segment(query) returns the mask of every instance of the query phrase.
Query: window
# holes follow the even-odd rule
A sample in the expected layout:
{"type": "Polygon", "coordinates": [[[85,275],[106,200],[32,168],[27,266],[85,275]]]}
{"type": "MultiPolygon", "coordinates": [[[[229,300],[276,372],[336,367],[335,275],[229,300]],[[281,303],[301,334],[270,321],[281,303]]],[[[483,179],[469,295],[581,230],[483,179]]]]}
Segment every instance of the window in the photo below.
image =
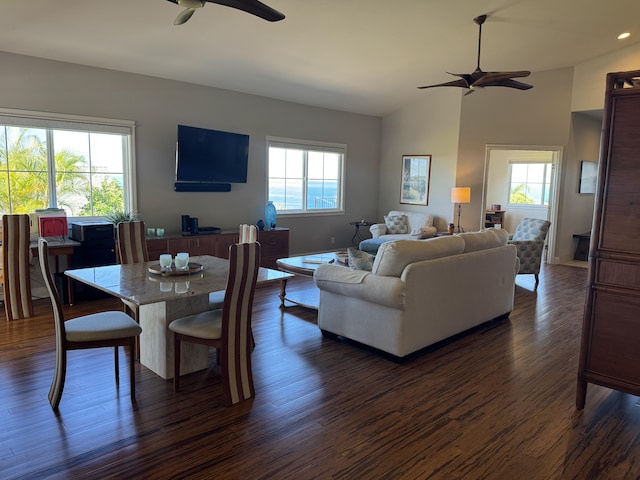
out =
{"type": "Polygon", "coordinates": [[[511,162],[509,166],[510,174],[509,205],[529,205],[548,206],[551,186],[552,163],[535,162],[529,163],[525,163],[511,162]]]}
{"type": "Polygon", "coordinates": [[[115,212],[136,210],[133,186],[133,122],[129,122],[5,110],[0,110],[0,214],[19,213],[31,213],[38,209],[52,207],[63,208],[69,217],[88,217],[105,216],[115,212]]]}
{"type": "Polygon", "coordinates": [[[343,180],[345,145],[299,141],[286,139],[268,138],[268,199],[273,201],[279,214],[343,212],[343,201],[343,180]]]}

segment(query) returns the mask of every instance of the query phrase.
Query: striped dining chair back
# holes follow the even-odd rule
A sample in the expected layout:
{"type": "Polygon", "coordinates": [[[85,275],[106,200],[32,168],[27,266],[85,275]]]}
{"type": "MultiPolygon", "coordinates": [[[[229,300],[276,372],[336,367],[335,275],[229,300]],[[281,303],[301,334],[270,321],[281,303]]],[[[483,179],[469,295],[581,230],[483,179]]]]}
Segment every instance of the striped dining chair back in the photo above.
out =
{"type": "Polygon", "coordinates": [[[145,224],[141,221],[127,221],[125,222],[120,222],[117,226],[118,253],[121,264],[127,264],[145,262],[149,260],[145,232],[145,224]]]}
{"type": "Polygon", "coordinates": [[[25,214],[16,214],[14,215],[3,215],[2,220],[2,278],[5,310],[7,320],[14,320],[34,316],[31,290],[30,269],[30,217],[25,214]]]}
{"type": "Polygon", "coordinates": [[[251,338],[251,321],[253,301],[260,261],[260,244],[256,242],[231,245],[229,249],[229,272],[222,309],[208,311],[174,320],[168,327],[174,334],[174,391],[180,391],[180,370],[181,342],[187,342],[208,345],[216,348],[218,362],[221,368],[221,372],[224,403],[229,406],[254,397],[251,358],[252,345],[251,338]]]}

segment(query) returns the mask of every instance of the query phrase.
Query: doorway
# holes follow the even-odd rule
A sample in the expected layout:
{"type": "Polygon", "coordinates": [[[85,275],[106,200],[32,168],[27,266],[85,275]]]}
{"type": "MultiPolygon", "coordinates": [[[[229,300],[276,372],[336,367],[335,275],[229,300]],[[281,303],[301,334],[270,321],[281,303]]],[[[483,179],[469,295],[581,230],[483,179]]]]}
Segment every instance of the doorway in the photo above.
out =
{"type": "Polygon", "coordinates": [[[484,224],[485,212],[492,210],[494,206],[500,205],[500,209],[505,211],[502,228],[512,233],[522,217],[540,218],[551,221],[551,225],[547,238],[547,246],[544,259],[549,263],[559,263],[556,253],[556,221],[558,214],[560,177],[563,147],[552,146],[494,145],[490,144],[486,146],[483,193],[482,225],[484,224]]]}

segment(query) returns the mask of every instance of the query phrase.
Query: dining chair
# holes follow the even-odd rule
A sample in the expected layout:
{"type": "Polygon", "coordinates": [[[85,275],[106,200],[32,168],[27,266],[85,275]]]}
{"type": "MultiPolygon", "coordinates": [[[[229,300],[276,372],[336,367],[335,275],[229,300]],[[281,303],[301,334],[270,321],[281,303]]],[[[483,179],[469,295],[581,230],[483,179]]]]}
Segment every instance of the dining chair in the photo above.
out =
{"type": "MultiPolygon", "coordinates": [[[[239,243],[257,242],[257,228],[255,225],[251,225],[241,224],[239,228],[239,243]]],[[[222,308],[224,300],[225,290],[213,292],[209,293],[209,309],[214,310],[222,308]]]]}
{"type": "Polygon", "coordinates": [[[223,308],[218,310],[211,310],[175,320],[169,324],[169,328],[174,334],[174,391],[180,391],[180,368],[181,342],[187,342],[208,345],[216,348],[217,360],[221,368],[222,386],[225,405],[230,406],[253,397],[254,391],[251,363],[251,314],[260,260],[260,243],[233,244],[229,248],[229,270],[223,308]]]}
{"type": "Polygon", "coordinates": [[[38,245],[39,260],[43,278],[51,300],[55,324],[56,340],[56,361],[54,375],[48,396],[52,409],[57,412],[63,392],[67,367],[67,351],[72,350],[107,347],[114,347],[115,379],[119,387],[119,346],[129,347],[128,364],[129,362],[130,391],[131,399],[135,402],[135,375],[134,362],[132,358],[136,339],[142,331],[141,327],[130,317],[122,311],[108,311],[82,316],[65,321],[61,300],[54,284],[48,258],[48,243],[44,238],[40,238],[38,245]]]}
{"type": "MultiPolygon", "coordinates": [[[[149,258],[145,232],[146,232],[144,221],[124,221],[117,224],[117,244],[118,256],[120,264],[128,264],[146,262],[149,258]]],[[[137,305],[131,302],[121,299],[124,306],[124,311],[132,317],[138,323],[138,309],[137,305]]],[[[136,340],[136,358],[139,358],[139,340],[136,340]]]]}
{"type": "Polygon", "coordinates": [[[145,225],[143,221],[124,221],[117,224],[117,243],[119,259],[121,264],[128,264],[144,262],[148,261],[149,259],[145,233],[145,225]]]}
{"type": "Polygon", "coordinates": [[[2,281],[6,318],[10,321],[34,316],[31,290],[30,267],[30,217],[26,214],[2,215],[2,281]]]}

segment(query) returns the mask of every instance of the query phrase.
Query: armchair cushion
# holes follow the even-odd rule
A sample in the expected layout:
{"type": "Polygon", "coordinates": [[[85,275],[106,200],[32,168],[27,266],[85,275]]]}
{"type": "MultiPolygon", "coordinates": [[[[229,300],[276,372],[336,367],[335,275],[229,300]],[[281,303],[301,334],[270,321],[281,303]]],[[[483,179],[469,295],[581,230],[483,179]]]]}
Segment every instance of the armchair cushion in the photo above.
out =
{"type": "Polygon", "coordinates": [[[545,240],[550,226],[550,222],[544,219],[530,218],[523,218],[516,228],[512,236],[512,240],[534,240],[543,241],[545,240]]]}
{"type": "Polygon", "coordinates": [[[389,215],[384,217],[387,229],[387,233],[392,234],[404,234],[408,233],[407,219],[406,215],[389,215]]]}
{"type": "Polygon", "coordinates": [[[520,267],[519,274],[532,274],[536,275],[540,272],[544,247],[547,234],[550,226],[550,222],[544,219],[528,218],[523,218],[517,227],[509,242],[517,247],[517,255],[520,262],[520,267]]]}

